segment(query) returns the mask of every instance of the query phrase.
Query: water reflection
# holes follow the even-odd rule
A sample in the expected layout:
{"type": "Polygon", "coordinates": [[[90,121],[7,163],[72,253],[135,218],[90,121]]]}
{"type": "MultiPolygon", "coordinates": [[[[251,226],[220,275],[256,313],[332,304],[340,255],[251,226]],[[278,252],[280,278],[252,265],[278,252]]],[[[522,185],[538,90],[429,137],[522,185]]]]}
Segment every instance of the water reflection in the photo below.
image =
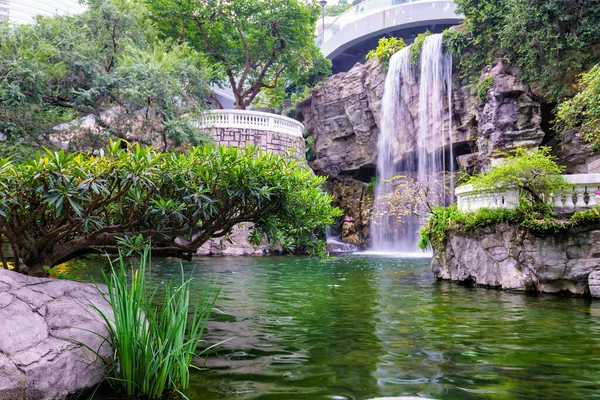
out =
{"type": "MultiPolygon", "coordinates": [[[[206,278],[217,275],[223,290],[217,305],[221,312],[210,324],[206,339],[211,343],[236,336],[205,359],[209,371],[193,372],[193,384],[186,395],[191,399],[366,399],[379,396],[418,396],[445,399],[535,399],[599,398],[596,387],[600,382],[600,303],[550,296],[529,296],[434,282],[426,260],[343,256],[327,262],[303,258],[215,258],[183,264],[185,272],[197,276],[195,292],[199,297],[203,292],[206,278]]],[[[156,286],[179,272],[179,261],[157,260],[153,266],[152,279],[156,286]]]]}

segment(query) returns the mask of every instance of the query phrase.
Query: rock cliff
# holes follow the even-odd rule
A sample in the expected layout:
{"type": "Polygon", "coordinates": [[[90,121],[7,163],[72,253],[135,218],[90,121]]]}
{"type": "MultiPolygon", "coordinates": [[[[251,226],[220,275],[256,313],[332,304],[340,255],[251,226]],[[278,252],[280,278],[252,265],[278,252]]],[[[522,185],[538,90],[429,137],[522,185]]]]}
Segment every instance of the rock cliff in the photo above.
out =
{"type": "Polygon", "coordinates": [[[600,231],[597,226],[577,228],[567,232],[539,235],[523,229],[517,225],[505,223],[499,223],[488,227],[467,231],[448,230],[445,248],[435,250],[432,262],[432,269],[437,279],[461,282],[470,285],[478,285],[513,290],[552,293],[569,293],[574,295],[600,297],[600,231]]]}
{"type": "Polygon", "coordinates": [[[89,349],[96,351],[104,358],[110,357],[111,350],[103,338],[109,334],[106,325],[100,316],[89,304],[94,304],[108,315],[113,315],[110,308],[94,285],[67,281],[31,277],[0,268],[0,399],[26,400],[64,399],[68,395],[93,386],[102,381],[106,373],[104,362],[89,349]]]}
{"type": "MultiPolygon", "coordinates": [[[[380,133],[381,107],[386,75],[383,67],[377,60],[371,60],[364,64],[357,64],[347,72],[334,75],[314,90],[312,96],[298,106],[298,113],[313,141],[311,150],[314,157],[310,164],[317,174],[328,175],[330,179],[329,188],[333,193],[336,204],[346,211],[346,215],[337,228],[346,242],[364,244],[368,236],[368,222],[365,218],[364,205],[357,204],[357,199],[364,199],[366,194],[359,190],[375,176],[377,159],[377,141],[380,133]]],[[[446,118],[452,117],[452,147],[457,169],[469,171],[480,171],[489,169],[491,165],[502,158],[502,153],[513,149],[518,146],[535,147],[541,144],[544,138],[540,105],[521,80],[518,70],[499,60],[482,75],[481,82],[490,82],[489,88],[479,96],[480,87],[453,85],[451,114],[446,103],[446,118]]],[[[408,107],[408,126],[398,133],[394,160],[397,165],[401,165],[413,157],[416,151],[416,133],[419,128],[419,80],[408,80],[402,83],[402,94],[408,107]]],[[[440,151],[449,155],[450,141],[431,138],[429,152],[440,151]]]]}

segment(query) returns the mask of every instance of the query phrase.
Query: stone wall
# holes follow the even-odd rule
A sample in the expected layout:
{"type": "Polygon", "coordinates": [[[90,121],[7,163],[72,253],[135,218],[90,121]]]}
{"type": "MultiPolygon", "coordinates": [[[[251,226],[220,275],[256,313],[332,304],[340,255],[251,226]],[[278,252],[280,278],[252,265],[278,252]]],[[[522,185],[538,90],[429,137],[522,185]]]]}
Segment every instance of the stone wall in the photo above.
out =
{"type": "Polygon", "coordinates": [[[294,136],[289,134],[263,130],[239,128],[213,128],[204,131],[211,136],[217,145],[224,145],[236,147],[245,147],[249,143],[252,145],[258,145],[263,151],[269,151],[280,154],[285,154],[293,149],[296,158],[300,160],[304,159],[304,154],[305,150],[304,143],[304,139],[298,136],[294,136]]]}
{"type": "Polygon", "coordinates": [[[560,233],[536,234],[525,230],[515,224],[499,223],[490,226],[469,231],[449,230],[445,247],[434,251],[431,267],[437,279],[511,290],[556,293],[568,293],[580,296],[600,297],[600,230],[598,226],[581,227],[560,233]]]}

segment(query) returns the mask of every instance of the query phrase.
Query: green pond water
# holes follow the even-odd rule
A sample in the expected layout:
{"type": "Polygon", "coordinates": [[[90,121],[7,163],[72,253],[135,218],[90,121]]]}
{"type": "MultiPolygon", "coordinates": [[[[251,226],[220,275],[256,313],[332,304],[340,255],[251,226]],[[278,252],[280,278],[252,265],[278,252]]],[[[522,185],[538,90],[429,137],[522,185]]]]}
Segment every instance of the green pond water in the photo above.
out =
{"type": "MultiPolygon", "coordinates": [[[[408,259],[353,255],[322,261],[306,258],[271,257],[263,258],[210,258],[183,264],[185,272],[196,276],[197,296],[201,295],[206,278],[217,276],[222,292],[217,304],[220,314],[215,314],[205,337],[210,344],[235,336],[196,364],[205,363],[210,370],[192,373],[192,386],[186,394],[190,400],[219,399],[363,399],[385,396],[416,396],[439,399],[579,399],[600,398],[600,302],[541,295],[535,296],[491,290],[468,288],[454,284],[434,282],[428,259],[408,259]]],[[[181,270],[179,260],[154,260],[152,271],[153,283],[159,285],[181,270]]],[[[112,399],[116,396],[104,387],[94,399],[112,399]]]]}

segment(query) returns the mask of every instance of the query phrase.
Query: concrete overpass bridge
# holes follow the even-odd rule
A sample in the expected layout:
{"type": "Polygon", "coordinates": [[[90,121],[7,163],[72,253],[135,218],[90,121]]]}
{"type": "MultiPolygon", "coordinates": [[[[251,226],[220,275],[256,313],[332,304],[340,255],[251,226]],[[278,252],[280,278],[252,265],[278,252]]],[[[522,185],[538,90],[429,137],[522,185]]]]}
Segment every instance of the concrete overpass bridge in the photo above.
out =
{"type": "Polygon", "coordinates": [[[407,44],[411,43],[418,34],[429,30],[434,33],[438,33],[451,26],[459,24],[463,18],[456,11],[456,5],[453,1],[445,0],[367,0],[349,9],[326,27],[324,31],[319,33],[316,43],[326,57],[332,60],[334,73],[347,71],[357,62],[363,62],[368,51],[375,48],[379,39],[386,36],[402,37],[407,44]]]}

